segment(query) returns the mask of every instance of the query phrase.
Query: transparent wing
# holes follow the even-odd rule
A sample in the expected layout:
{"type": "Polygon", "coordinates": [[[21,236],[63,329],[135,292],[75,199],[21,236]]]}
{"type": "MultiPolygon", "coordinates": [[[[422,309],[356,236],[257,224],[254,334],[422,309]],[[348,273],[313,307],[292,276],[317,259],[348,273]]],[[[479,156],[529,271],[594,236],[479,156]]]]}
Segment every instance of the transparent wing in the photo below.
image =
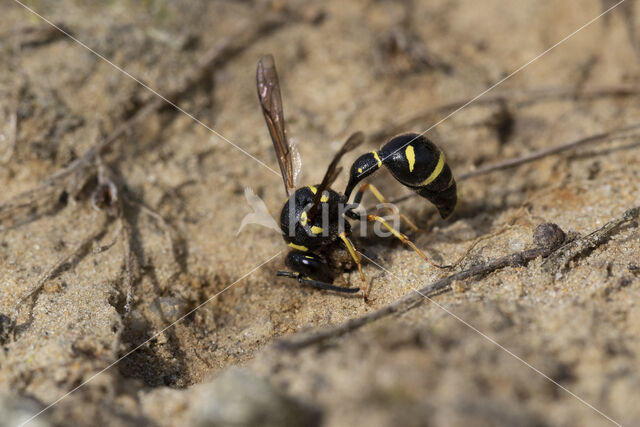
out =
{"type": "Polygon", "coordinates": [[[255,224],[264,226],[274,230],[279,233],[282,233],[281,229],[271,215],[266,205],[262,199],[254,193],[252,189],[247,187],[244,193],[248,204],[252,208],[253,212],[246,214],[242,220],[241,225],[236,234],[237,237],[246,225],[255,224]]]}
{"type": "Polygon", "coordinates": [[[284,182],[287,195],[291,194],[295,188],[295,171],[293,161],[294,154],[292,149],[287,140],[285,132],[285,126],[279,82],[274,60],[273,55],[269,54],[262,57],[258,63],[256,76],[258,95],[263,114],[274,146],[284,182]]]}
{"type": "Polygon", "coordinates": [[[299,188],[302,176],[302,162],[300,154],[298,150],[297,142],[293,138],[290,142],[290,146],[291,156],[293,171],[293,182],[294,188],[299,188]]]}
{"type": "Polygon", "coordinates": [[[340,149],[334,156],[333,160],[329,165],[322,181],[318,188],[312,204],[309,210],[308,215],[309,220],[313,219],[319,205],[322,194],[335,180],[342,169],[338,167],[338,164],[343,155],[357,147],[364,142],[365,138],[363,132],[356,132],[350,136],[340,149]]]}

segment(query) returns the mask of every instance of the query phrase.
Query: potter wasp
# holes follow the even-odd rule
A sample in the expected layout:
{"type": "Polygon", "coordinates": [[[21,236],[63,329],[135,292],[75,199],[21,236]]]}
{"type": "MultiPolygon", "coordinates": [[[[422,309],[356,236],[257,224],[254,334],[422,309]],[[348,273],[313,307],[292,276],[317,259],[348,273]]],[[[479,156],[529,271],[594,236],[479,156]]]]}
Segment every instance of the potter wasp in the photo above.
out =
{"type": "MultiPolygon", "coordinates": [[[[288,199],[281,210],[280,225],[285,241],[291,249],[284,262],[292,271],[278,271],[276,275],[296,279],[299,283],[330,291],[349,293],[356,293],[361,289],[333,286],[334,270],[328,261],[332,252],[344,246],[358,267],[365,299],[367,295],[367,285],[362,269],[360,255],[350,239],[351,227],[349,220],[378,222],[427,261],[432,263],[407,237],[391,225],[382,217],[375,215],[360,216],[356,211],[366,190],[371,191],[383,204],[386,200],[372,184],[364,183],[357,190],[352,204],[347,205],[349,198],[360,182],[385,166],[395,179],[435,205],[443,219],[448,217],[455,207],[457,200],[456,183],[442,151],[432,142],[422,135],[407,133],[392,138],[379,150],[363,154],[351,166],[348,184],[342,195],[330,188],[342,169],[338,164],[343,155],[364,143],[364,135],[360,131],[351,135],[336,154],[329,165],[322,181],[318,185],[298,186],[297,180],[301,165],[295,145],[290,144],[287,138],[278,77],[273,56],[268,54],[260,59],[257,68],[257,86],[259,102],[276,152],[288,199]]],[[[401,216],[408,224],[417,229],[406,217],[401,216]]]]}

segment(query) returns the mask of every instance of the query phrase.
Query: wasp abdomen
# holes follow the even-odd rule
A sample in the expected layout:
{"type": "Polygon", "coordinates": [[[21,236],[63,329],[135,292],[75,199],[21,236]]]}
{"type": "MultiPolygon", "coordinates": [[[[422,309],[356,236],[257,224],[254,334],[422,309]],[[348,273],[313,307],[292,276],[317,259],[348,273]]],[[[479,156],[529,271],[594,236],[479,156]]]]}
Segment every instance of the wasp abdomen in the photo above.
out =
{"type": "Polygon", "coordinates": [[[350,178],[345,194],[348,197],[358,183],[384,165],[399,182],[412,189],[435,205],[443,218],[449,216],[453,211],[457,202],[457,193],[456,184],[443,152],[432,142],[424,136],[416,134],[404,134],[395,137],[388,142],[378,151],[374,151],[361,156],[352,166],[350,178]]]}

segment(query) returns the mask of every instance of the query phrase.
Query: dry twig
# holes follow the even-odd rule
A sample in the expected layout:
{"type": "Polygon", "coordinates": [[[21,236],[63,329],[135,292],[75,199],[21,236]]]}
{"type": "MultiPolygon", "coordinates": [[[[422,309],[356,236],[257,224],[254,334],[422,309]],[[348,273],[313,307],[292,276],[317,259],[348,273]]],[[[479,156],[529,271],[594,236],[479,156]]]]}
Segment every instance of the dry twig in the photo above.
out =
{"type": "Polygon", "coordinates": [[[640,207],[636,207],[626,211],[623,215],[610,221],[597,230],[583,237],[578,238],[562,246],[551,256],[547,258],[543,264],[543,269],[548,272],[562,272],[568,269],[571,261],[579,257],[585,256],[599,246],[607,242],[612,235],[617,230],[622,226],[636,220],[640,215],[640,207]]]}
{"type": "MultiPolygon", "coordinates": [[[[65,36],[65,35],[55,28],[48,24],[39,24],[37,25],[30,25],[22,26],[4,33],[0,37],[4,40],[11,40],[18,49],[33,47],[39,47],[61,39],[65,36]]],[[[57,23],[56,25],[68,33],[72,32],[62,23],[57,23]]]]}
{"type": "Polygon", "coordinates": [[[458,176],[457,180],[462,181],[476,176],[490,173],[495,171],[508,169],[565,151],[579,147],[583,147],[593,143],[607,141],[619,138],[622,133],[640,129],[640,123],[635,123],[630,125],[571,141],[548,148],[537,151],[518,157],[487,165],[472,171],[465,172],[458,176]]]}
{"type": "Polygon", "coordinates": [[[481,242],[497,236],[512,228],[515,222],[521,214],[525,209],[525,205],[523,205],[504,225],[495,231],[481,236],[476,238],[461,256],[454,262],[450,265],[454,268],[461,264],[463,260],[467,258],[473,249],[481,242]]]}
{"type": "Polygon", "coordinates": [[[122,236],[122,240],[124,256],[124,286],[125,290],[124,321],[128,318],[130,312],[133,299],[133,285],[138,272],[134,270],[135,266],[132,245],[132,228],[126,216],[125,207],[122,195],[124,195],[123,186],[119,185],[119,181],[110,169],[105,165],[100,157],[97,158],[98,168],[98,186],[92,197],[92,203],[95,209],[107,212],[108,215],[117,217],[119,229],[117,236],[122,236]]]}
{"type": "MultiPolygon", "coordinates": [[[[476,100],[467,107],[477,107],[500,103],[510,103],[518,107],[543,101],[548,101],[566,98],[581,99],[596,99],[604,97],[626,97],[640,94],[640,88],[632,85],[607,86],[595,87],[577,92],[576,87],[568,86],[554,87],[525,90],[507,90],[487,95],[476,100]]],[[[466,98],[461,100],[441,105],[415,115],[399,123],[384,127],[368,136],[368,141],[380,142],[418,124],[434,118],[438,115],[454,111],[469,103],[472,98],[466,98]]]]}

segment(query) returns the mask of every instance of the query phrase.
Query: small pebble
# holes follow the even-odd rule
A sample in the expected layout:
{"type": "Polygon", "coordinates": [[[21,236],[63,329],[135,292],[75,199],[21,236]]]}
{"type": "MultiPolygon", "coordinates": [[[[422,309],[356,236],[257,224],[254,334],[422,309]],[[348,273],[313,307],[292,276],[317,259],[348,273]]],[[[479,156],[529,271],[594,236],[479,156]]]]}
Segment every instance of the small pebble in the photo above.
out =
{"type": "Polygon", "coordinates": [[[544,223],[537,226],[533,234],[533,240],[536,245],[540,247],[548,247],[555,248],[561,245],[565,241],[566,236],[563,230],[557,225],[553,223],[544,223]]]}

